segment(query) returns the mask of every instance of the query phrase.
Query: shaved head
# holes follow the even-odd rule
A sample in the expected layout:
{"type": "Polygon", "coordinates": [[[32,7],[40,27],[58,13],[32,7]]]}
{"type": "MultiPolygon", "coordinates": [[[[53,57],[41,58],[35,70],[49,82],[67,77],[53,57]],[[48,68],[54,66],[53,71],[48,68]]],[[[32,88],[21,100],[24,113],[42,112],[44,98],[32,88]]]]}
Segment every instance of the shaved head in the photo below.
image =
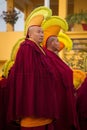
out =
{"type": "Polygon", "coordinates": [[[30,27],[29,26],[28,33],[29,38],[30,38],[36,42],[38,44],[40,44],[43,40],[43,31],[41,27],[36,25],[35,27],[35,25],[30,27]]]}
{"type": "Polygon", "coordinates": [[[30,26],[28,29],[28,34],[34,33],[32,32],[38,27],[40,26],[30,26]]]}
{"type": "Polygon", "coordinates": [[[35,26],[31,26],[28,28],[28,32],[32,32],[35,28],[40,27],[38,26],[33,25],[35,26]]]}

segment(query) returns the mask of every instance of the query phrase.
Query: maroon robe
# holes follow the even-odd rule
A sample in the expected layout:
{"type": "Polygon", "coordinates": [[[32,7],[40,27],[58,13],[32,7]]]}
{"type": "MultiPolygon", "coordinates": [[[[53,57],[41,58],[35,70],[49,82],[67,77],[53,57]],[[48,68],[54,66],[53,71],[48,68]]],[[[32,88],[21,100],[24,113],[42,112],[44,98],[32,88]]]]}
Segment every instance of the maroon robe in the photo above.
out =
{"type": "Polygon", "coordinates": [[[80,129],[83,130],[87,130],[87,78],[86,78],[80,87],[79,89],[78,87],[77,94],[77,109],[80,126],[80,129]]]}
{"type": "MultiPolygon", "coordinates": [[[[21,45],[18,51],[15,63],[11,69],[8,77],[7,80],[6,86],[8,98],[5,101],[7,100],[6,104],[7,108],[7,110],[5,109],[7,113],[7,121],[8,123],[13,120],[20,119],[20,118],[33,115],[37,117],[43,117],[52,118],[56,121],[52,124],[48,125],[48,129],[51,130],[57,130],[59,129],[64,130],[69,129],[67,130],[73,130],[73,128],[71,129],[71,126],[76,126],[77,125],[74,119],[75,115],[74,112],[73,93],[72,95],[73,87],[69,87],[71,86],[71,80],[65,80],[68,78],[64,78],[67,74],[65,75],[64,70],[66,70],[64,66],[64,69],[58,69],[61,70],[61,71],[57,71],[58,67],[57,69],[56,63],[55,65],[53,60],[52,63],[50,59],[47,55],[44,55],[40,49],[39,49],[35,43],[26,39],[21,45]],[[62,75],[62,71],[64,73],[64,75],[62,75]],[[62,125],[64,127],[61,127],[61,123],[62,125]]],[[[44,125],[43,127],[29,128],[23,128],[22,126],[21,130],[45,130],[47,129],[44,125]]],[[[51,57],[56,60],[55,56],[51,57]]],[[[62,66],[62,62],[60,62],[62,67],[61,66],[61,68],[65,65],[62,66]]],[[[11,127],[7,128],[9,129],[10,128],[11,130],[11,127]]],[[[67,77],[70,78],[70,76],[67,77]]]]}
{"type": "Polygon", "coordinates": [[[59,99],[59,96],[57,100],[60,100],[60,107],[59,105],[60,111],[60,119],[58,120],[57,121],[56,125],[55,130],[59,129],[62,130],[68,130],[66,129],[71,130],[75,129],[79,130],[79,126],[78,121],[76,110],[76,99],[74,95],[73,77],[73,73],[69,66],[62,61],[55,53],[49,50],[45,49],[46,53],[54,67],[57,74],[57,81],[58,81],[56,85],[57,85],[57,90],[60,86],[61,91],[58,90],[57,93],[58,94],[61,96],[61,99],[59,99]]]}
{"type": "Polygon", "coordinates": [[[7,82],[7,78],[2,78],[4,79],[0,80],[0,130],[20,130],[20,125],[19,124],[11,123],[7,124],[6,117],[8,102],[8,91],[7,82]]]}
{"type": "Polygon", "coordinates": [[[4,77],[1,81],[0,79],[0,130],[4,130],[5,129],[6,121],[6,111],[7,107],[6,109],[7,105],[7,100],[8,94],[6,84],[7,81],[4,77]]]}
{"type": "Polygon", "coordinates": [[[7,124],[6,117],[8,102],[8,95],[9,97],[8,93],[7,80],[7,78],[2,78],[4,79],[0,80],[0,130],[20,130],[20,126],[17,124],[12,124],[14,123],[7,124]]]}
{"type": "Polygon", "coordinates": [[[58,104],[56,92],[57,89],[55,83],[56,79],[54,69],[54,67],[49,64],[49,58],[47,58],[46,54],[45,56],[42,52],[33,41],[26,39],[25,42],[22,43],[18,51],[15,63],[14,64],[10,71],[7,81],[8,93],[8,98],[7,117],[7,121],[8,123],[13,120],[20,119],[24,117],[33,116],[39,117],[43,117],[57,119],[59,118],[58,104]]]}

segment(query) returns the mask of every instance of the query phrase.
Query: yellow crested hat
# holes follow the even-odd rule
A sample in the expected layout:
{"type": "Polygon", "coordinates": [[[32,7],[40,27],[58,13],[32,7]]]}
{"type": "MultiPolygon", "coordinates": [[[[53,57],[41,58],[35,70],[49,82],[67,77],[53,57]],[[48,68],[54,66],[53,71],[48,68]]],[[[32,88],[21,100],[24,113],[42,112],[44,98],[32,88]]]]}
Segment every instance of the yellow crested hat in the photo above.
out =
{"type": "Polygon", "coordinates": [[[27,31],[30,26],[35,26],[33,25],[37,26],[35,25],[40,26],[41,26],[42,22],[48,18],[52,15],[52,13],[51,9],[44,6],[40,6],[40,7],[34,9],[27,18],[25,22],[24,31],[24,35],[26,36],[27,35],[27,31]]]}
{"type": "Polygon", "coordinates": [[[60,27],[56,25],[49,27],[44,31],[44,39],[42,45],[45,46],[47,41],[50,36],[57,36],[58,32],[59,34],[60,28],[60,27]]]}
{"type": "Polygon", "coordinates": [[[51,16],[51,17],[42,23],[42,27],[44,31],[44,39],[42,45],[42,46],[46,46],[47,39],[51,36],[58,36],[58,32],[59,33],[61,29],[65,31],[69,30],[68,29],[68,25],[66,21],[62,18],[58,16],[51,16]]]}
{"type": "Polygon", "coordinates": [[[21,43],[25,40],[25,37],[23,37],[19,39],[18,40],[14,45],[11,52],[10,57],[11,60],[14,61],[15,61],[16,56],[21,43]]]}
{"type": "Polygon", "coordinates": [[[8,60],[4,65],[2,69],[2,76],[6,78],[8,77],[9,71],[13,65],[14,63],[14,61],[10,60],[8,60]]]}

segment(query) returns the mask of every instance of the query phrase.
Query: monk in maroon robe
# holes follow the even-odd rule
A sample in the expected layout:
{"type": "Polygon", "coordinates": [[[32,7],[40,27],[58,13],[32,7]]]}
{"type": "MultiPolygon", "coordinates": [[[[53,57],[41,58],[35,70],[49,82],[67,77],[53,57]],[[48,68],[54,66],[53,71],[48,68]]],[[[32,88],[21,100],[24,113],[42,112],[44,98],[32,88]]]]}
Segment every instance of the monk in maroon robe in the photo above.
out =
{"type": "Polygon", "coordinates": [[[77,90],[77,109],[79,121],[80,127],[81,130],[87,130],[87,78],[85,78],[84,82],[82,84],[77,90]]]}
{"type": "Polygon", "coordinates": [[[10,71],[8,76],[6,86],[8,89],[8,94],[7,113],[7,123],[9,123],[13,121],[19,121],[19,124],[24,118],[29,117],[33,119],[40,118],[40,125],[42,122],[49,121],[43,126],[39,126],[32,128],[24,128],[24,127],[21,129],[27,129],[34,130],[32,129],[38,130],[42,130],[47,129],[52,130],[54,129],[54,125],[55,119],[58,119],[60,115],[59,106],[59,104],[58,97],[62,98],[58,95],[57,95],[56,76],[54,66],[51,65],[50,62],[49,58],[46,55],[44,51],[40,46],[39,44],[42,42],[43,38],[43,32],[41,28],[42,27],[35,26],[33,26],[29,28],[29,38],[26,38],[24,42],[22,43],[21,44],[17,54],[15,62],[10,71]],[[48,126],[46,125],[49,124],[48,126]]]}
{"type": "Polygon", "coordinates": [[[27,37],[23,43],[21,43],[20,47],[17,54],[15,62],[13,66],[10,71],[9,75],[6,82],[7,92],[8,96],[6,104],[7,108],[7,122],[8,124],[15,121],[19,123],[22,126],[18,129],[25,130],[47,130],[45,129],[51,130],[55,130],[59,129],[64,130],[78,130],[77,121],[77,117],[75,111],[74,96],[73,91],[72,78],[69,76],[73,74],[72,73],[71,69],[69,69],[67,65],[65,65],[59,57],[59,61],[56,57],[57,57],[53,52],[49,51],[48,52],[50,52],[50,55],[48,55],[47,50],[45,54],[45,51],[39,45],[43,38],[42,28],[35,26],[34,26],[29,29],[29,40],[27,37]],[[23,126],[23,119],[26,119],[26,117],[30,117],[32,119],[40,119],[40,121],[39,125],[35,127],[31,126],[30,128],[24,127],[23,126]],[[46,121],[46,120],[51,122],[44,123],[46,124],[45,125],[41,125],[42,123],[46,121]],[[62,67],[58,68],[57,63],[62,67]],[[67,75],[67,71],[68,73],[69,75],[67,75]],[[51,60],[49,59],[54,58],[51,60]]]}
{"type": "Polygon", "coordinates": [[[56,36],[52,36],[47,39],[46,49],[45,47],[45,49],[46,53],[54,67],[56,72],[57,81],[56,84],[57,90],[58,90],[56,94],[57,94],[57,99],[60,104],[57,105],[59,105],[60,115],[58,120],[56,121],[55,126],[55,130],[59,130],[57,129],[64,130],[79,130],[79,126],[78,121],[76,110],[76,102],[74,94],[76,93],[74,93],[73,78],[73,73],[69,66],[60,59],[58,55],[59,45],[59,44],[58,40],[56,36]],[[60,95],[60,99],[59,97],[58,95],[60,95]]]}

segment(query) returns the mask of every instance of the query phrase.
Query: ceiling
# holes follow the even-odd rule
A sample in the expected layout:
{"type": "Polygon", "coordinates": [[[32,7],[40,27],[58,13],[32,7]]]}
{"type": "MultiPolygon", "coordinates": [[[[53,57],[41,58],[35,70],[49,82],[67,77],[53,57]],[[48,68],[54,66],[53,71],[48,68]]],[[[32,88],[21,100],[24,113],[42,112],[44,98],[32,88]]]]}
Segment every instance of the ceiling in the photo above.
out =
{"type": "Polygon", "coordinates": [[[24,11],[25,6],[27,5],[31,5],[32,4],[31,0],[14,0],[14,3],[15,7],[16,7],[22,11],[24,11]]]}
{"type": "Polygon", "coordinates": [[[28,5],[33,7],[34,8],[41,5],[44,5],[44,0],[14,0],[15,7],[19,8],[22,12],[27,5],[28,7],[28,5]]]}
{"type": "MultiPolygon", "coordinates": [[[[34,8],[39,6],[44,5],[44,0],[14,0],[14,4],[16,8],[17,8],[23,12],[24,12],[24,8],[27,6],[28,7],[29,5],[29,9],[31,6],[33,10],[34,8]]],[[[58,14],[58,2],[59,4],[58,0],[50,0],[50,6],[54,13],[54,14],[58,14]]],[[[72,8],[73,6],[74,0],[72,3],[72,0],[68,0],[68,6],[69,12],[72,12],[70,10],[72,10],[71,6],[72,8]]]]}

